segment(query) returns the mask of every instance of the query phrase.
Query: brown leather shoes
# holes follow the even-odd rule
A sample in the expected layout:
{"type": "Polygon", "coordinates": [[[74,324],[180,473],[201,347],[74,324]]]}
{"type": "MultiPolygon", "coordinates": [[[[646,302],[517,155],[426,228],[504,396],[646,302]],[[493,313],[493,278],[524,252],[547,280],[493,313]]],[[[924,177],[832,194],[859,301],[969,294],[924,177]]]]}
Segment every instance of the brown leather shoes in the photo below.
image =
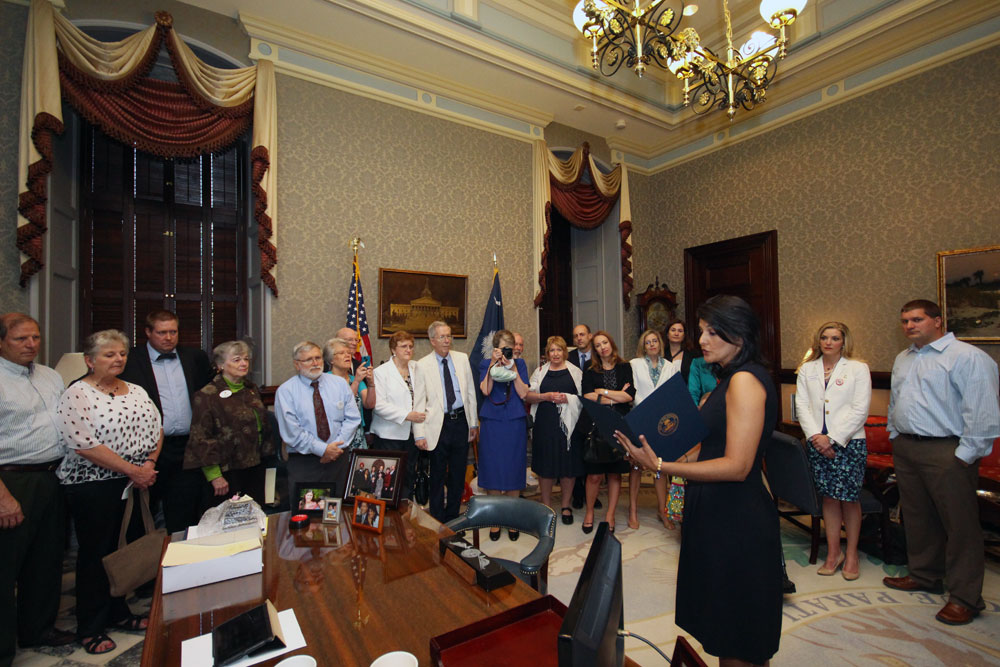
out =
{"type": "Polygon", "coordinates": [[[936,619],[941,622],[950,625],[962,625],[970,623],[975,617],[979,615],[979,610],[970,608],[955,602],[948,602],[936,615],[936,619]]]}
{"type": "Polygon", "coordinates": [[[944,591],[943,583],[939,582],[935,585],[929,586],[923,584],[914,579],[909,576],[903,577],[887,577],[883,578],[883,584],[887,587],[898,590],[910,592],[921,591],[938,594],[942,594],[944,591]]]}

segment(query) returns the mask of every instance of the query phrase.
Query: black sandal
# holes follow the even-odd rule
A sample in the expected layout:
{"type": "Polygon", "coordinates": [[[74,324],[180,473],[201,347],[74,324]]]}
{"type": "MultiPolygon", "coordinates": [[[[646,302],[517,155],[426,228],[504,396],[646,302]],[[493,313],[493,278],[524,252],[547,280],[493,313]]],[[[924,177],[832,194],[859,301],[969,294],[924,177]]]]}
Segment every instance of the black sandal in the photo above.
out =
{"type": "Polygon", "coordinates": [[[130,614],[129,616],[113,624],[113,627],[118,630],[136,632],[145,632],[148,627],[148,615],[142,615],[130,614]],[[144,620],[147,624],[146,627],[141,626],[144,620]]]}
{"type": "Polygon", "coordinates": [[[498,541],[501,536],[501,532],[502,532],[500,528],[496,528],[495,530],[491,529],[489,533],[489,537],[491,541],[498,541]]]}
{"type": "Polygon", "coordinates": [[[511,529],[509,529],[508,532],[509,539],[512,541],[517,541],[519,538],[519,531],[511,529]]]}
{"type": "Polygon", "coordinates": [[[561,509],[561,515],[562,513],[561,519],[562,523],[566,525],[570,525],[574,522],[574,517],[571,509],[567,507],[561,509]]]}
{"type": "Polygon", "coordinates": [[[80,642],[86,652],[91,655],[99,655],[109,653],[117,649],[117,645],[108,635],[101,633],[103,634],[96,635],[87,640],[81,639],[80,642]],[[103,650],[97,650],[100,645],[105,642],[109,642],[113,645],[111,648],[103,650]]]}

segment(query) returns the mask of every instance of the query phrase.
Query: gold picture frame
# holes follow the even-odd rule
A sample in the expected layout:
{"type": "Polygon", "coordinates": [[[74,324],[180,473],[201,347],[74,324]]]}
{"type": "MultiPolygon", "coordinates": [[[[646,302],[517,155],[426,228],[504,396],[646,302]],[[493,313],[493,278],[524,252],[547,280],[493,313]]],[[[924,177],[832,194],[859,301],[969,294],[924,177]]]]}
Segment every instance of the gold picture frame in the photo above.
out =
{"type": "Polygon", "coordinates": [[[974,343],[1000,343],[1000,245],[937,252],[938,303],[941,307],[944,327],[961,340],[974,343]]]}
{"type": "Polygon", "coordinates": [[[428,326],[435,321],[443,321],[450,326],[453,338],[467,338],[467,294],[468,276],[464,275],[436,273],[379,268],[379,305],[378,338],[387,338],[397,331],[406,331],[418,339],[428,337],[428,326]]]}

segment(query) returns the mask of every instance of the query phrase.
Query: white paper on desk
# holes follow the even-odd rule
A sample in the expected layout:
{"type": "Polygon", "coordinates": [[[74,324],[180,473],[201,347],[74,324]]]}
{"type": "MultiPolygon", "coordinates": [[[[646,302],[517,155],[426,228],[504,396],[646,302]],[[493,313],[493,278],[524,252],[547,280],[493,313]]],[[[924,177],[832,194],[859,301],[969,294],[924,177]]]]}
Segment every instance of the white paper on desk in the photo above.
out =
{"type": "MultiPolygon", "coordinates": [[[[243,667],[259,663],[283,654],[305,647],[306,643],[293,609],[288,609],[277,613],[283,635],[287,643],[285,647],[263,652],[232,663],[232,667],[243,667]]],[[[212,636],[210,632],[182,642],[181,667],[213,667],[214,663],[212,652],[212,636]]]]}

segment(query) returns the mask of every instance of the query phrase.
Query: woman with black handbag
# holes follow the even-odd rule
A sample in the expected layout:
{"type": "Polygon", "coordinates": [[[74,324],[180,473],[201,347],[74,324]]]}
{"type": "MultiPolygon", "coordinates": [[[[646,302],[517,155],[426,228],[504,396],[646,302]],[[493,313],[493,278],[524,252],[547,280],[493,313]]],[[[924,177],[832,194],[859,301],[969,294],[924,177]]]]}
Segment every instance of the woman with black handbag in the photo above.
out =
{"type": "MultiPolygon", "coordinates": [[[[587,475],[586,488],[586,511],[582,527],[584,534],[593,531],[594,517],[594,507],[602,480],[607,474],[608,486],[608,500],[606,518],[611,533],[615,531],[615,513],[621,489],[621,475],[629,472],[629,463],[619,454],[619,450],[603,439],[587,415],[583,413],[580,418],[578,430],[586,434],[583,451],[585,471],[587,475]]],[[[591,363],[583,373],[582,389],[585,398],[611,407],[624,415],[628,412],[635,395],[632,370],[630,364],[621,358],[613,338],[606,331],[597,331],[593,336],[592,343],[594,353],[591,363]]]]}
{"type": "Polygon", "coordinates": [[[163,438],[159,412],[144,390],[117,377],[125,367],[129,340],[121,331],[105,330],[89,335],[84,344],[84,358],[90,373],[67,389],[60,399],[57,414],[59,428],[68,451],[57,472],[66,492],[77,535],[76,601],[77,633],[86,653],[101,654],[115,650],[117,644],[105,634],[108,627],[135,631],[147,628],[149,618],[133,615],[124,597],[113,597],[101,559],[116,550],[126,502],[122,496],[128,484],[139,490],[148,489],[156,479],[155,466],[163,438]]]}

